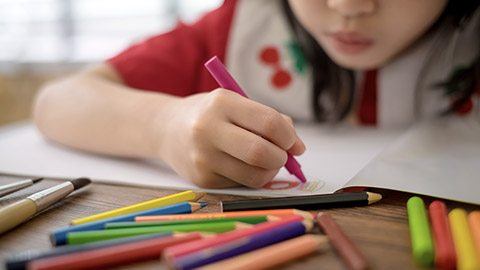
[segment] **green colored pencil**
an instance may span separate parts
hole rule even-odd
[[[434,262],[434,248],[433,237],[431,232],[430,227],[423,200],[419,197],[415,196],[410,198],[407,202],[407,208],[409,225],[410,229],[412,249],[412,253],[414,258],[418,265],[423,266],[433,266]]]
[[[199,220],[179,220],[163,221],[141,222],[114,222],[105,224],[105,229],[113,229],[136,228],[141,227],[164,226],[174,225],[195,224],[214,223],[235,221],[250,224],[256,224],[272,220],[273,219],[279,219],[275,217],[265,216],[252,216],[250,217],[244,217],[222,218],[211,219]]]
[[[89,231],[79,232],[72,232],[67,234],[67,244],[71,245],[80,244],[104,240],[151,233],[164,232],[188,232],[197,231],[217,233],[222,233],[252,225],[243,223],[230,221],[231,222],[219,222],[215,223],[193,224],[177,225],[165,226],[145,227],[133,228],[117,229],[105,230]]]

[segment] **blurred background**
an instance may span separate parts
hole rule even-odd
[[[173,28],[179,20],[189,23],[193,22],[205,13],[221,5],[223,0],[0,0],[0,126],[29,118],[31,105],[36,92],[42,84],[51,79],[67,75],[84,67],[104,60],[115,55],[133,43],[152,35],[164,32]]]

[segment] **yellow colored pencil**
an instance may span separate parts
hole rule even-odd
[[[476,246],[477,258],[480,258],[480,211],[473,211],[468,215],[468,219],[471,231],[472,236],[474,240]]]
[[[118,216],[146,210],[150,209],[183,202],[195,202],[206,194],[205,192],[187,191],[179,193],[156,199],[125,207],[81,218],[70,221],[72,225],[81,224],[94,221]]]
[[[457,208],[450,211],[449,216],[450,222],[453,236],[457,255],[457,270],[463,270],[480,269],[480,265],[477,257],[474,243],[472,238],[467,220],[467,215],[465,209]]]

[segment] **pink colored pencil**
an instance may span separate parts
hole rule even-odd
[[[210,73],[218,83],[221,87],[226,89],[231,90],[243,96],[243,97],[248,98],[244,91],[243,91],[216,55],[209,60],[205,64],[205,66]],[[285,165],[284,165],[287,170],[298,178],[298,180],[304,183],[307,181],[301,169],[301,166],[295,158],[289,153],[287,153],[287,161]]]
[[[456,255],[455,246],[452,235],[450,225],[448,218],[448,211],[446,205],[442,202],[437,200],[432,202],[429,206],[429,211],[431,223],[432,230],[434,239],[435,251],[435,266],[440,269],[446,269],[444,270],[452,269],[456,269]]]
[[[250,236],[279,226],[285,224],[297,221],[301,221],[305,219],[301,216],[297,215],[293,215],[282,219],[261,223],[257,225],[247,228],[237,230],[217,235],[217,236],[210,238],[203,239],[171,247],[165,250],[164,257],[169,261],[173,261],[173,259],[182,256],[189,254],[196,251],[226,243],[228,243],[246,236]]]
[[[32,261],[27,264],[27,270],[42,270],[85,269],[98,269],[137,261],[158,258],[164,249],[171,246],[196,240],[201,239],[202,235],[199,233],[189,233],[191,234],[180,235],[168,237],[152,239],[102,248],[52,257]]]

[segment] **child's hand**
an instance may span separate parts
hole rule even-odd
[[[182,176],[201,187],[216,188],[234,186],[239,184],[257,188],[261,187],[273,179],[280,168],[287,162],[287,149],[291,154],[298,155],[303,153],[305,149],[303,142],[297,137],[290,118],[281,114],[269,107],[242,97],[236,93],[223,89],[218,89],[209,93],[195,95],[173,101],[163,112],[168,111],[168,118],[164,114],[160,117],[165,122],[154,125],[159,138],[158,147],[159,155]]]

